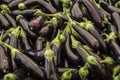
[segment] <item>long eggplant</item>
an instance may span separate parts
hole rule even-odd
[[[99,14],[97,12],[93,5],[87,0],[82,0],[82,2],[85,6],[89,12],[92,17],[92,18],[96,25],[100,27],[100,26],[102,22],[102,21]]]
[[[25,6],[28,6],[32,4],[40,4],[41,5],[47,10],[51,13],[56,13],[57,11],[55,8],[46,2],[42,0],[28,0],[24,1]]]
[[[89,46],[91,46],[93,49],[98,50],[100,46],[100,45],[97,39],[94,38],[96,37],[93,37],[90,33],[78,26],[74,24],[72,26],[78,33],[83,39],[84,37],[84,41],[85,39]]]

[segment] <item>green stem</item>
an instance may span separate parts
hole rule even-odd
[[[60,31],[59,29],[57,35],[51,42],[51,44],[54,44],[58,49],[60,45]]]
[[[9,73],[5,75],[3,79],[4,80],[16,80],[16,75],[12,73]]]
[[[49,61],[51,61],[53,59],[54,55],[54,51],[51,49],[50,44],[48,41],[46,45],[46,50],[44,54],[44,57]]]
[[[64,72],[61,77],[61,80],[71,80],[72,76],[72,69],[69,70]]]
[[[99,4],[94,0],[93,1],[97,7],[97,8],[101,8]]]
[[[108,37],[104,41],[109,42],[109,40],[115,40],[117,36],[115,34],[114,32],[111,32],[108,36],[105,37]],[[107,34],[106,35],[107,35]]]
[[[116,80],[120,80],[120,74],[116,76],[112,79]]]
[[[20,32],[20,26],[18,26],[18,27],[14,29],[11,33],[12,34],[16,36],[17,38],[19,36]]]
[[[112,4],[111,0],[108,0],[109,4],[112,5]]]
[[[120,6],[120,1],[116,2],[114,6],[117,8]]]
[[[4,30],[2,30],[0,37],[0,41],[2,41],[4,32]]]
[[[104,18],[102,22],[109,25],[111,24],[105,14],[104,17]]]
[[[61,42],[65,42],[66,38],[64,32],[60,34],[60,40]]]
[[[100,61],[100,63],[109,65],[113,65],[114,64],[114,60],[110,57],[106,57],[105,59]]]
[[[72,48],[76,48],[77,46],[80,42],[78,41],[71,35],[70,38],[71,36]]]
[[[88,66],[90,65],[87,63],[82,67],[80,67],[79,71],[79,75],[81,78],[81,80],[85,80],[85,79],[89,73]]]
[[[112,77],[114,78],[119,72],[120,74],[120,65],[118,65],[113,68],[113,73]]]
[[[98,64],[98,63],[97,59],[93,56],[92,57],[91,55],[87,57],[87,59],[88,63],[93,65],[96,64],[94,65]]]
[[[20,35],[21,36],[26,38],[26,34],[24,30],[21,28]]]
[[[17,21],[19,21],[19,19],[23,17],[22,15],[18,15],[16,18]]]
[[[46,13],[42,12],[43,11],[39,9],[32,15],[37,16],[41,15]]]

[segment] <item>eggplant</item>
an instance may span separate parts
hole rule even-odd
[[[74,53],[72,51],[70,47],[70,33],[68,32],[67,31],[66,36],[67,38],[65,44],[66,54],[70,61],[71,61],[76,64],[78,64],[80,60],[78,56]]]
[[[120,17],[118,13],[114,12],[112,13],[112,17],[117,29],[117,33],[118,37],[120,33],[120,22],[119,24]]]
[[[27,8],[27,6],[31,6],[31,4],[37,4],[42,5],[47,11],[48,9],[48,12],[52,13],[56,13],[57,11],[53,6],[42,0],[26,0],[25,2],[24,0],[24,4]]]
[[[0,21],[2,25],[6,28],[8,28],[10,24],[3,14],[0,13]]]
[[[15,18],[17,18],[17,20],[20,24],[23,29],[23,31],[24,29],[27,34],[28,35],[32,37],[36,37],[36,33],[33,32],[29,29],[28,22],[22,15],[19,15]]]
[[[102,21],[99,14],[97,12],[93,5],[87,0],[82,0],[82,2],[89,12],[89,13],[92,17],[92,18],[96,25],[100,27],[102,22]]]
[[[97,50],[99,49],[100,45],[97,39],[90,34],[90,33],[78,26],[73,24],[72,26],[74,30],[75,29],[82,38],[84,38],[85,41],[86,39],[87,44],[94,49]]]
[[[10,72],[11,67],[8,56],[6,53],[6,52],[3,46],[1,44],[0,46],[0,52],[1,50],[0,57],[0,77],[1,79],[4,75],[5,74],[9,72]]]
[[[22,50],[28,50],[32,48],[30,44],[29,40],[24,30],[21,28],[20,39],[20,43]]]
[[[58,76],[56,71],[57,69],[54,62],[54,53],[50,46],[50,43],[48,41],[46,44],[46,49],[44,54],[45,60],[45,66],[44,64],[46,78],[48,80],[59,80]]]
[[[17,24],[14,18],[8,13],[4,13],[4,15],[6,18],[6,20],[7,18],[9,22],[13,27],[17,27]]]
[[[82,20],[83,15],[79,7],[79,4],[77,0],[75,0],[72,5],[70,9],[70,11],[72,18],[78,21]]]
[[[24,1],[25,0],[14,0],[8,4],[9,8],[13,10],[16,9],[18,4]]]
[[[24,10],[14,10],[11,12],[14,16],[21,15],[22,15],[26,17],[26,15],[29,15],[27,16],[32,15],[39,10],[35,9],[26,9]]]
[[[120,14],[120,9],[116,8],[115,7],[111,5],[106,2],[103,2],[103,0],[100,4],[100,5],[102,8],[110,13],[115,12],[119,14]]]

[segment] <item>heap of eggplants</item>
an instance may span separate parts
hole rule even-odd
[[[120,0],[1,0],[0,3],[0,80],[120,80]]]

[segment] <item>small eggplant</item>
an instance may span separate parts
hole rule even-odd
[[[84,38],[85,41],[86,39],[86,41],[89,45],[90,46],[94,49],[97,50],[99,49],[100,45],[98,41],[95,37],[92,36],[94,35],[92,35],[88,32],[80,27],[76,25],[72,25],[73,29],[75,29],[82,38]]]
[[[9,60],[5,50],[4,49],[4,48],[1,44],[0,46],[0,52],[1,50],[0,57],[0,78],[2,78],[4,74],[8,73],[10,70],[10,65],[8,64],[10,64],[8,60]]]
[[[20,37],[20,42],[23,50],[27,50],[31,49],[31,45],[30,44],[27,36],[24,30],[21,28]]]
[[[33,32],[29,29],[28,22],[22,15],[18,15],[16,18],[17,20],[20,24],[23,29],[23,31],[24,29],[27,34],[28,35],[32,37],[36,37],[36,33]]]
[[[42,24],[41,26],[42,22],[43,24],[44,16],[41,15],[41,16],[36,17],[32,18],[30,22],[29,21],[29,26],[32,31],[35,31],[41,28]]]
[[[13,27],[17,27],[17,24],[14,18],[8,13],[4,13],[4,17],[5,15],[6,19],[8,19],[8,20]]]
[[[72,5],[70,11],[72,18],[78,21],[82,20],[83,15],[79,7],[79,4],[77,0],[75,0]]]
[[[27,0],[23,2],[25,3],[24,4],[27,8],[27,6],[31,6],[31,4],[39,4],[43,6],[47,11],[48,9],[48,12],[52,13],[56,13],[57,11],[53,6],[46,2],[42,0]]]
[[[21,15],[26,16],[24,17],[32,15],[39,10],[35,9],[26,9],[24,10],[13,10],[12,13],[14,16]]]
[[[45,62],[45,67],[44,65],[46,78],[48,80],[59,80],[56,70],[58,69],[55,67],[54,58],[54,53],[50,46],[50,44],[51,43],[47,42],[46,47],[45,54],[44,52]]]
[[[8,28],[10,24],[6,18],[5,17],[5,16],[0,13],[0,20],[1,24],[7,28]]]

